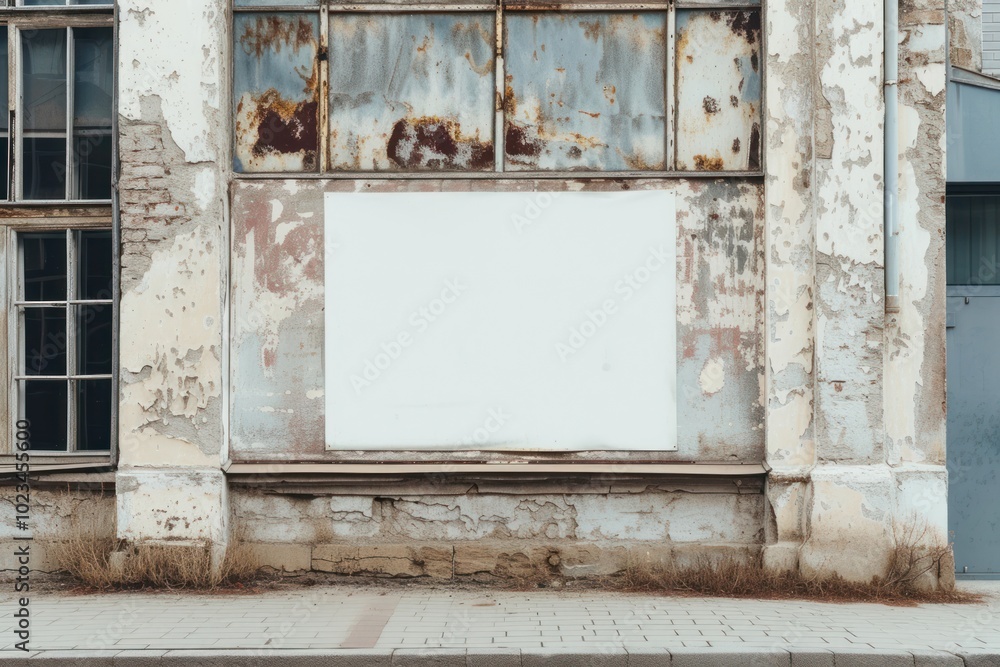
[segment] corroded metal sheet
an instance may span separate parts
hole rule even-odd
[[[325,262],[336,261],[342,249],[324,240],[324,193],[329,192],[375,191],[380,192],[468,191],[468,180],[381,179],[364,181],[315,179],[311,180],[238,181],[234,184],[232,244],[231,454],[234,461],[365,460],[391,459],[393,453],[328,452],[324,444],[325,419],[323,362]],[[525,193],[525,220],[512,222],[513,233],[532,234],[540,231],[553,197],[565,190],[671,189],[677,196],[677,452],[655,454],[662,460],[757,462],[764,458],[762,379],[764,374],[762,297],[764,288],[763,184],[727,181],[643,180],[483,180],[476,185],[485,191],[515,191]],[[465,452],[443,455],[464,460],[503,457],[499,454]],[[398,372],[402,366],[393,365],[386,373]]]
[[[494,166],[493,116],[494,102],[494,18],[491,14],[454,14],[332,15],[330,21],[330,153],[332,170],[491,170]]]
[[[735,11],[708,11],[686,10],[677,12],[676,71],[677,111],[677,169],[682,170],[709,171],[736,170],[759,170],[761,164],[761,26],[759,10]]]
[[[234,169],[238,172],[316,171],[318,167],[318,97],[319,83],[318,68],[319,16],[295,13],[237,14],[234,18],[234,96],[236,108]]]
[[[571,169],[615,171],[664,169],[665,159],[665,117],[666,15],[662,13],[623,14],[619,13],[507,14],[505,113],[505,164],[508,171],[544,169]]]

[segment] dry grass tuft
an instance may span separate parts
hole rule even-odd
[[[129,544],[117,539],[78,532],[70,540],[53,545],[52,556],[57,565],[82,585],[97,590],[150,589],[182,589],[205,590],[238,585],[253,579],[260,567],[250,550],[237,543],[230,546],[221,567],[215,572],[211,566],[211,551],[206,547],[184,546],[144,543]]]
[[[718,559],[702,558],[689,565],[677,565],[643,562],[630,562],[620,575],[608,579],[604,582],[618,590],[682,595],[766,599],[799,599],[835,602],[876,602],[901,605],[924,603],[967,603],[981,601],[978,595],[950,590],[931,590],[917,585],[917,580],[941,562],[934,554],[918,556],[911,550],[897,549],[893,555],[889,575],[874,578],[869,582],[851,582],[837,576],[821,579],[810,579],[797,572],[777,572],[766,570],[760,557],[743,560],[732,557]]]

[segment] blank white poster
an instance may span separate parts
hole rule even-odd
[[[518,193],[329,193],[325,203],[325,393],[327,449],[342,450],[505,450],[509,451],[676,450],[676,218],[674,194],[663,190],[630,192]]]

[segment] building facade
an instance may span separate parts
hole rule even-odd
[[[222,553],[238,539],[276,569],[434,577],[505,576],[528,569],[577,576],[620,571],[635,556],[677,561],[704,555],[762,553],[768,567],[865,580],[883,572],[896,543],[914,533],[928,550],[948,543],[945,364],[945,94],[949,61],[982,70],[986,11],[973,3],[900,2],[898,112],[887,125],[883,69],[886,27],[883,3],[799,0],[664,2],[338,2],[323,0],[119,0],[117,4],[34,2],[0,11],[5,26],[7,202],[1,209],[6,300],[8,468],[14,469],[18,442],[30,438],[36,542],[57,541],[88,523],[128,541],[167,541]],[[554,411],[504,410],[530,372],[490,366],[507,393],[478,411],[437,410],[478,384],[419,362],[457,359],[455,372],[503,353],[485,345],[484,303],[445,293],[424,257],[449,258],[421,201],[479,220],[494,206],[521,206],[510,218],[518,239],[536,232],[576,193],[607,193],[632,203],[635,193],[669,193],[673,266],[649,279],[676,301],[667,312],[641,303],[602,330],[589,309],[605,292],[553,291],[549,298],[581,296],[566,322],[562,368],[615,361],[593,357],[665,313],[663,348],[662,368],[671,372],[662,414],[639,401],[623,401],[603,439],[553,417],[564,404],[545,391],[536,400]],[[357,256],[331,235],[350,206],[386,201],[389,192],[412,196],[382,237]],[[891,251],[898,292],[886,303],[885,127],[898,137],[897,229]],[[542,321],[513,307],[501,328],[506,340]],[[662,416],[664,438],[648,444],[624,427]],[[540,246],[553,260],[587,239],[575,231]],[[393,278],[388,289],[363,271],[374,265]],[[375,388],[393,387],[411,383],[380,405]],[[566,280],[580,285],[595,272],[581,270]],[[593,224],[616,220],[595,206]],[[952,562],[930,577],[950,581]],[[614,386],[588,375],[594,392]],[[582,421],[614,399],[577,414]]]

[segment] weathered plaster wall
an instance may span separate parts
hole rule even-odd
[[[949,0],[947,4],[947,18],[950,53],[950,63],[955,66],[961,67],[975,71],[983,71],[983,0]]]
[[[275,181],[243,181],[234,185],[233,217],[232,334],[232,455],[235,460],[315,460],[362,457],[358,452],[327,452],[324,445],[323,372],[323,266],[338,250],[323,245],[323,192],[335,190],[525,190],[525,212],[537,210],[533,224],[544,224],[546,198],[530,190],[664,188],[676,191],[678,204],[678,451],[655,457],[697,462],[759,462],[763,459],[762,346],[763,242],[762,187],[753,181],[540,181],[536,182],[486,181]],[[370,460],[386,459],[394,454],[372,453]],[[482,459],[483,453],[469,452],[459,456]],[[623,459],[634,455],[611,454]]]
[[[226,512],[222,511],[224,483],[220,469],[223,444],[223,330],[228,243],[226,235],[226,191],[230,118],[223,105],[227,73],[226,0],[124,0],[119,3],[119,108],[121,167],[119,186],[122,236],[120,396],[118,497],[119,532],[123,537],[191,540],[224,539]]]
[[[34,487],[31,493],[30,533],[33,539],[30,543],[32,575],[54,571],[59,568],[59,546],[72,537],[112,538],[115,533],[115,500],[112,474],[91,475],[91,481],[85,485],[56,482],[56,478],[72,477],[65,474],[47,477],[44,484],[33,478]],[[25,533],[17,529],[12,519],[0,527],[0,548],[4,552],[0,563],[0,578],[14,578],[18,567],[15,556],[16,549],[25,545],[25,541],[15,541],[15,537],[24,537]],[[14,486],[3,486],[1,495],[6,516],[14,517],[16,494]]]
[[[240,537],[254,547],[267,565],[288,570],[311,569],[345,574],[366,571],[395,575],[448,577],[485,573],[497,574],[514,560],[531,567],[543,567],[545,559],[561,573],[573,576],[622,570],[630,556],[650,554],[658,558],[683,558],[696,553],[752,554],[763,540],[764,501],[759,489],[740,490],[734,486],[679,488],[676,484],[626,485],[600,493],[584,488],[520,488],[508,493],[440,493],[425,485],[421,493],[393,493],[387,488],[370,495],[344,492],[335,495],[287,495],[248,490],[233,491],[233,524]]]

